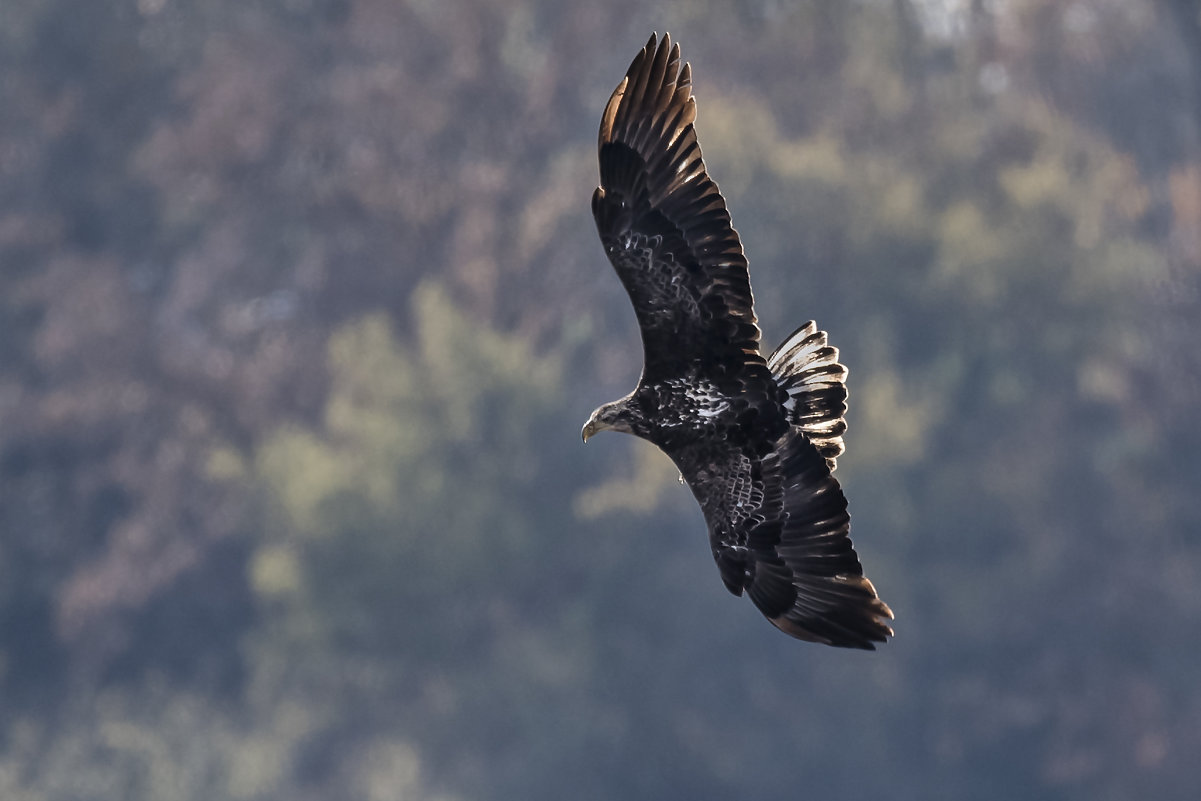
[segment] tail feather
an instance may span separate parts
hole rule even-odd
[[[791,423],[801,429],[826,460],[831,470],[836,468],[836,459],[845,449],[842,437],[846,430],[847,368],[838,362],[838,349],[828,344],[826,332],[818,330],[811,320],[793,332],[768,358],[768,365],[779,386],[788,395],[785,405]]]

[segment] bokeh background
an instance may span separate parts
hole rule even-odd
[[[0,10],[0,792],[5,801],[705,799],[1194,799],[1201,746],[1201,15],[1193,0],[574,1],[538,0],[5,0]],[[792,642],[721,586],[695,501],[653,447],[613,434],[581,446],[578,431],[592,408],[631,389],[642,358],[632,311],[599,246],[589,212],[599,111],[650,31],[668,29],[694,65],[700,140],[747,247],[767,346],[815,317],[851,366],[848,452],[838,463],[863,563],[897,616],[895,641],[872,654]]]

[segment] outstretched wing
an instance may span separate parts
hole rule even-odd
[[[893,634],[884,621],[893,617],[864,573],[851,541],[846,501],[823,456],[800,432],[793,430],[781,437],[763,456],[756,456],[750,446],[731,442],[698,444],[695,450],[677,453],[676,462],[701,505],[709,527],[713,552],[726,587],[737,596],[745,591],[756,606],[777,628],[799,639],[844,647],[870,649]]]
[[[666,34],[660,43],[653,34],[610,98],[603,115],[599,135],[600,186],[594,193],[592,209],[605,250],[632,300],[642,334],[648,376],[678,375],[686,364],[703,362],[718,373],[749,373],[762,380],[770,377],[758,348],[760,335],[753,309],[746,259],[720,192],[705,170],[693,125],[696,113],[689,66],[680,62],[679,49]]]

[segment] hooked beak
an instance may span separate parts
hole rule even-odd
[[[602,424],[594,418],[588,421],[583,427],[581,433],[583,442],[586,443],[593,435],[609,427]]]

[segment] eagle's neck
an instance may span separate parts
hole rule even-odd
[[[606,418],[612,421],[611,427],[616,430],[625,432],[653,442],[655,429],[647,412],[647,400],[643,386],[639,387],[625,397],[606,405]]]

